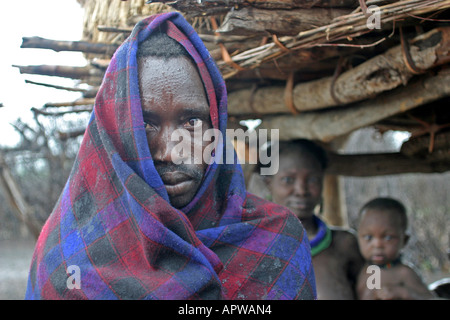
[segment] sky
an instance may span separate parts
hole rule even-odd
[[[0,28],[1,32],[0,67],[0,101],[4,106],[0,111],[0,146],[13,146],[19,142],[19,136],[10,123],[15,122],[18,118],[28,123],[34,123],[31,107],[40,108],[47,102],[55,102],[72,101],[80,97],[79,93],[71,92],[24,83],[28,80],[66,86],[75,86],[76,82],[70,79],[36,75],[20,74],[19,69],[11,65],[39,65],[43,64],[52,65],[85,66],[86,62],[81,52],[56,52],[45,49],[30,49],[20,48],[22,37],[28,37],[37,36],[54,40],[81,40],[83,19],[83,10],[80,4],[75,0],[21,0],[19,1],[2,1],[0,5]]]

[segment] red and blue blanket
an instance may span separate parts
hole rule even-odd
[[[115,53],[106,72],[89,122],[69,179],[54,209],[45,224],[36,245],[30,268],[26,299],[304,299],[316,298],[314,273],[311,262],[310,247],[306,234],[298,219],[285,208],[247,193],[241,167],[238,163],[209,165],[202,184],[195,197],[187,206],[179,210],[171,206],[164,186],[153,164],[144,128],[138,83],[136,53],[139,42],[145,39],[157,28],[164,25],[168,35],[183,45],[195,61],[204,83],[210,104],[212,125],[225,135],[227,119],[227,95],[224,81],[211,56],[194,30],[180,13],[171,12],[152,16],[138,23],[129,37]],[[77,286],[69,285],[73,279],[79,282]]]

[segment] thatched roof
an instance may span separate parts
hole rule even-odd
[[[201,36],[217,63],[226,81],[229,93],[230,125],[239,126],[239,121],[246,119],[262,119],[261,128],[280,129],[280,139],[308,138],[319,141],[328,147],[334,160],[330,172],[345,175],[378,175],[409,172],[441,172],[450,170],[450,115],[447,110],[450,100],[450,0],[370,1],[326,0],[302,1],[286,0],[228,1],[149,1],[141,0],[115,1],[78,0],[85,9],[83,41],[83,51],[91,62],[87,67],[67,70],[66,75],[90,84],[94,93],[112,54],[129,33],[134,24],[145,16],[162,11],[177,10],[184,14]],[[358,169],[351,160],[354,155],[340,155],[333,152],[333,143],[360,128],[373,126],[383,133],[388,130],[407,131],[412,135],[397,154],[358,155],[366,167]],[[90,105],[94,102],[91,91],[85,99],[74,104]],[[63,66],[55,67],[47,72],[64,77]],[[24,47],[37,45],[30,39],[24,39]],[[24,67],[20,71],[32,72]]]

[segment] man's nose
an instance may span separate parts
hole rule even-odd
[[[178,164],[184,161],[187,155],[186,152],[186,143],[187,139],[184,135],[182,138],[183,145],[180,141],[180,135],[174,134],[176,129],[171,126],[162,126],[157,134],[151,138],[149,142],[150,146],[150,150],[152,157],[154,161],[169,162],[173,163]]]

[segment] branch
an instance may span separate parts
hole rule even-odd
[[[17,183],[13,177],[5,161],[0,154],[0,184],[3,186],[5,198],[6,198],[18,219],[25,224],[36,239],[40,233],[40,227],[32,217],[33,217],[30,206],[25,199]]]
[[[241,53],[232,57],[233,62],[235,62],[242,68],[255,68],[266,62],[274,60],[289,53],[290,51],[303,49],[326,43],[332,43],[342,39],[354,38],[372,32],[367,27],[367,16],[362,12],[356,12],[351,14],[338,17],[330,24],[301,32],[297,35],[293,37],[286,37],[281,41],[282,47],[273,42]],[[426,13],[450,8],[450,0],[411,0],[407,1],[398,1],[391,4],[380,6],[380,21],[381,25],[387,24],[392,22],[410,17],[410,15],[418,15]],[[225,78],[231,77],[238,72],[234,69],[230,71],[226,62],[219,60],[218,65],[221,69]],[[286,52],[286,48],[290,50]]]
[[[65,141],[69,139],[78,137],[79,136],[84,134],[85,133],[85,129],[79,129],[81,130],[66,132],[60,132],[62,131],[57,132],[57,134],[60,140]]]
[[[404,48],[398,45],[344,73],[337,77],[331,76],[308,82],[296,84],[292,93],[295,106],[298,111],[304,111],[320,109],[347,104],[367,99],[407,83],[409,79],[415,75],[415,71],[411,69],[404,57]],[[284,102],[285,87],[269,87],[257,90],[257,92],[247,89],[230,93],[229,103],[228,107],[230,114],[237,115],[257,113],[263,114],[272,113],[284,113],[289,112]],[[415,38],[409,46],[409,51],[415,66],[424,72],[427,70],[446,63],[450,62],[450,27],[436,29]]]
[[[268,36],[275,34],[278,36],[294,36],[303,31],[312,29],[317,27],[330,24],[335,18],[349,14],[351,9],[335,9],[331,10],[326,8],[316,8],[285,10],[268,10],[252,8],[242,8],[244,9],[230,11],[226,16],[223,22],[216,32],[223,34],[255,35]]]
[[[52,40],[39,37],[23,37],[22,40],[23,40],[21,48],[31,48],[50,49],[57,52],[62,51],[77,51],[87,53],[106,54],[112,56],[118,47],[118,45],[105,43],[93,43],[82,41],[66,41]]]
[[[268,129],[279,129],[279,136],[280,140],[289,140],[299,138],[304,138],[328,142],[338,137],[349,133],[357,129],[374,124],[381,120],[417,107],[424,104],[431,102],[443,97],[450,95],[450,70],[445,70],[435,76],[427,76],[411,83],[406,87],[401,87],[373,99],[362,102],[347,108],[341,108],[322,111],[302,113],[295,116],[291,115],[273,116],[264,117],[262,122],[259,128]]]
[[[129,28],[121,27],[123,28],[107,26],[103,25],[99,25],[98,27],[97,25],[97,30],[103,32],[121,33],[131,33],[133,29],[134,28]]]
[[[35,108],[31,108],[31,111],[36,115],[38,114],[46,116],[62,116],[68,114],[78,113],[87,112],[92,112],[92,108],[88,108],[72,109],[67,111],[53,112],[49,112],[45,111]]]
[[[25,83],[48,87],[51,88],[69,91],[74,92],[78,92],[82,93],[83,98],[94,98],[96,95],[98,91],[98,86],[97,88],[87,89],[80,88],[68,87],[51,84],[39,82],[37,82],[29,80],[25,80]]]
[[[50,102],[45,104],[44,107],[45,108],[53,108],[68,107],[81,106],[94,105],[95,103],[95,98],[90,98],[88,99],[81,99],[69,102],[62,102],[52,103]]]
[[[62,77],[76,79],[82,79],[91,77],[95,77],[102,78],[104,73],[99,70],[92,68],[88,66],[80,67],[69,66],[49,65],[42,65],[26,66],[12,65],[18,68],[21,74],[32,74],[52,76]]]
[[[427,161],[423,159],[411,158],[399,153],[364,154],[346,155],[341,155],[333,153],[329,155],[330,165],[326,173],[337,175],[359,177],[364,177],[388,175],[411,173],[440,173],[450,171],[450,161],[434,162]]]
[[[334,8],[338,7],[357,8],[357,1],[351,0],[305,0],[301,1],[295,0],[285,0],[281,1],[277,0],[258,0],[254,1],[242,0],[216,0],[218,1],[205,0],[201,1],[197,0],[179,0],[175,1],[171,0],[164,0],[160,1],[151,1],[156,2],[165,3],[175,9],[193,16],[198,16],[213,15],[227,12],[232,9],[239,9],[245,7],[252,7],[270,9],[283,9],[306,8],[317,7]]]

